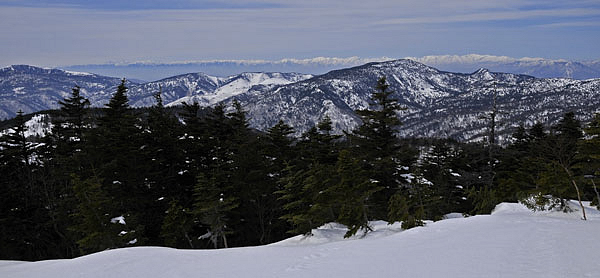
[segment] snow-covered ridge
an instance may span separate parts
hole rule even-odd
[[[149,106],[154,104],[153,92],[162,90],[163,100],[166,106],[170,106],[179,105],[185,102],[190,103],[196,102],[203,106],[213,105],[219,102],[236,96],[245,93],[254,86],[271,86],[288,84],[311,78],[312,75],[293,73],[275,73],[254,72],[225,77],[217,77],[208,75],[201,73],[194,73],[181,75],[153,82],[137,85],[130,87],[130,104],[135,107]]]
[[[408,230],[399,229],[396,224],[387,226],[385,222],[371,222],[375,232],[363,238],[343,239],[344,227],[337,224],[329,224],[315,230],[313,237],[302,240],[301,236],[265,246],[211,250],[181,250],[157,247],[138,247],[109,250],[70,260],[55,260],[35,262],[0,261],[0,276],[13,278],[28,277],[66,278],[73,277],[93,278],[98,277],[285,277],[446,277],[450,278],[509,277],[537,278],[558,277],[596,277],[600,270],[595,254],[600,247],[597,234],[600,229],[600,215],[594,208],[588,207],[589,221],[578,220],[576,213],[557,215],[541,212],[532,212],[519,204],[502,203],[498,206],[493,214],[443,220]]]

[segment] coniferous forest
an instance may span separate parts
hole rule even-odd
[[[264,132],[250,128],[243,108],[236,101],[207,108],[194,104],[173,108],[163,107],[160,92],[155,92],[156,104],[148,109],[134,109],[129,106],[125,79],[103,109],[92,109],[77,87],[73,88],[71,96],[60,102],[60,110],[51,112],[52,133],[40,138],[26,138],[25,116],[21,112],[12,122],[12,132],[0,137],[0,259],[33,260],[75,257],[112,248],[143,245],[182,248],[220,248],[269,244],[297,234],[310,234],[311,230],[329,222],[338,222],[350,228],[346,236],[370,232],[369,220],[402,221],[405,228],[423,225],[423,220],[441,220],[446,213],[457,212],[470,215],[488,213],[499,203],[521,201],[534,210],[551,209],[570,210],[565,200],[588,200],[597,206],[600,195],[597,188],[600,165],[600,113],[590,123],[582,124],[574,113],[566,113],[559,123],[551,126],[541,123],[515,129],[510,144],[501,146],[496,143],[494,132],[496,122],[491,120],[487,142],[466,143],[445,139],[423,138],[397,138],[395,133],[403,127],[396,114],[403,109],[391,95],[384,77],[374,85],[370,108],[356,112],[362,120],[362,125],[341,135],[332,133],[332,122],[326,117],[306,133],[296,137],[292,127],[281,121]]]

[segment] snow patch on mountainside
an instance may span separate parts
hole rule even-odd
[[[48,134],[50,134],[52,129],[54,125],[51,122],[48,115],[44,114],[39,114],[34,116],[29,120],[25,122],[26,129],[25,133],[25,137],[31,137],[33,136],[38,137],[42,137]],[[16,132],[13,128],[11,128],[4,130],[0,131],[0,136]]]
[[[217,86],[214,91],[201,94],[190,93],[184,97],[168,103],[166,106],[174,106],[186,103],[191,103],[196,102],[203,106],[208,106],[236,96],[245,93],[253,87],[261,85],[271,87],[277,85],[284,85],[304,80],[312,77],[313,75],[288,73],[242,73],[242,74],[221,79],[218,79]]]

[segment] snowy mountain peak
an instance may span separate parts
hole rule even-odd
[[[475,77],[481,80],[488,81],[494,80],[495,78],[494,74],[489,71],[489,70],[485,68],[481,68],[471,74],[471,76]]]
[[[478,74],[482,74],[489,73],[489,70],[485,68],[480,68],[472,74],[475,74],[473,75]]]

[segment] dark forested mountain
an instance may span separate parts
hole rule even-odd
[[[209,76],[201,73],[186,74],[144,84],[128,83],[130,104],[135,107],[151,106],[154,102],[153,94],[162,89],[163,102],[169,106],[196,102],[203,106],[212,105],[221,101],[231,101],[234,96],[248,113],[252,127],[265,130],[282,120],[292,126],[298,134],[308,130],[326,116],[331,119],[334,132],[351,131],[360,121],[353,111],[368,107],[369,97],[378,78],[385,76],[399,103],[406,108],[400,115],[403,125],[400,129],[400,134],[406,136],[450,137],[462,140],[474,140],[481,137],[489,123],[486,117],[492,109],[492,104],[496,99],[498,134],[503,137],[510,128],[522,122],[530,125],[536,122],[555,123],[564,112],[573,111],[584,120],[588,119],[600,105],[600,79],[580,80],[561,78],[536,78],[532,76],[491,72],[484,69],[468,74],[445,72],[411,60],[395,60],[334,71],[317,76],[289,73],[245,73],[225,78]],[[0,86],[2,97],[0,101],[0,117],[12,117],[18,109],[28,112],[57,107],[57,101],[68,93],[73,85],[82,86],[82,94],[90,99],[93,106],[103,106],[116,88],[118,79],[89,74],[22,66],[14,66],[0,70]]]

